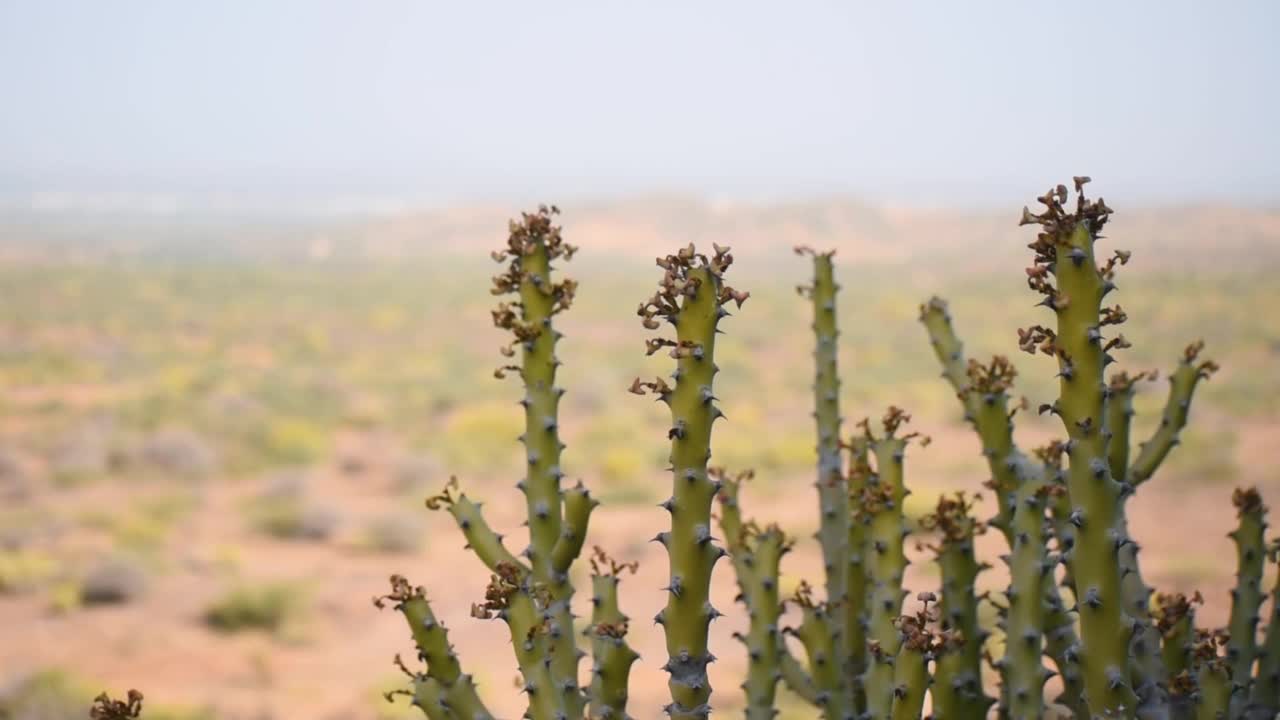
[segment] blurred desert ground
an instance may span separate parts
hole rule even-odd
[[[391,657],[414,657],[401,617],[370,604],[396,571],[427,587],[465,663],[500,717],[518,717],[522,704],[504,627],[468,617],[488,577],[447,516],[426,512],[422,500],[454,475],[521,547],[517,381],[493,379],[504,337],[490,325],[487,252],[501,244],[514,207],[490,206],[326,219],[120,211],[63,212],[51,207],[0,212],[0,696],[0,716],[45,720],[83,717],[89,694],[142,688],[154,718],[414,718],[402,700],[388,705],[380,693],[405,685]],[[582,281],[578,302],[563,319],[562,415],[569,479],[582,478],[606,504],[594,516],[590,541],[642,566],[624,596],[642,661],[633,672],[633,716],[656,719],[665,690],[661,633],[648,620],[661,605],[666,561],[658,546],[646,542],[668,519],[655,503],[668,495],[664,409],[624,391],[634,376],[667,372],[665,357],[645,358],[635,307],[659,277],[651,259],[690,241],[734,246],[733,284],[753,296],[725,327],[718,392],[728,419],[715,433],[713,462],[760,471],[746,496],[747,512],[804,538],[784,564],[787,585],[818,571],[811,418],[809,306],[793,292],[811,267],[791,246],[837,247],[845,428],[895,402],[934,443],[909,455],[910,514],[919,515],[945,490],[978,490],[987,473],[915,316],[919,302],[936,293],[946,297],[972,356],[1012,355],[1033,406],[1052,393],[1051,360],[1017,353],[1014,330],[1042,318],[1023,276],[1030,230],[1015,227],[1018,207],[966,211],[881,207],[833,198],[776,205],[706,202],[677,195],[564,207],[565,234],[582,252],[563,269]],[[1131,317],[1122,367],[1170,369],[1187,342],[1202,337],[1223,370],[1199,390],[1190,427],[1159,476],[1137,494],[1132,521],[1149,581],[1160,590],[1204,591],[1203,623],[1223,623],[1233,568],[1231,488],[1256,483],[1273,506],[1280,505],[1280,281],[1280,210],[1211,206],[1135,208],[1108,196],[1117,211],[1108,243],[1135,251],[1116,296]],[[741,624],[730,567],[724,563],[715,577],[717,604],[729,614],[714,627],[716,711],[734,710],[744,656],[729,634]],[[1139,438],[1155,423],[1166,386],[1160,381],[1139,395]],[[1020,414],[1019,434],[1027,446],[1056,436],[1058,421]],[[912,539],[911,590],[935,589],[937,572]],[[784,718],[814,714],[784,698]],[[982,550],[992,562],[1001,545],[988,536]]]

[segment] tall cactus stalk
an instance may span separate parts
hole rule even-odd
[[[1195,605],[1204,603],[1202,598],[1198,592],[1189,598],[1181,593],[1165,594],[1157,594],[1153,615],[1156,628],[1161,638],[1161,651],[1163,663],[1171,679],[1191,669],[1191,657],[1195,641]]]
[[[519,302],[501,303],[493,313],[494,324],[513,333],[512,347],[519,345],[522,362],[517,370],[524,385],[525,432],[520,437],[526,449],[526,477],[519,485],[526,498],[530,543],[525,552],[534,582],[548,588],[550,671],[568,715],[579,716],[585,701],[578,685],[578,662],[581,655],[575,644],[574,622],[570,607],[574,590],[567,573],[581,549],[593,503],[582,490],[567,499],[561,490],[562,471],[558,405],[564,390],[556,386],[556,371],[560,364],[554,349],[561,335],[552,325],[553,317],[571,306],[577,283],[570,278],[555,284],[551,277],[552,263],[559,258],[570,259],[577,249],[563,241],[560,228],[552,223],[558,208],[545,206],[510,225],[507,246],[493,255],[496,262],[507,262],[507,272],[494,278],[493,295],[518,294]]]
[[[986,365],[965,357],[963,344],[956,334],[946,301],[935,297],[920,306],[920,317],[942,369],[942,376],[953,388],[962,404],[965,420],[974,427],[991,475],[987,486],[995,492],[998,510],[990,523],[1003,534],[1012,552],[1015,542],[1013,518],[1020,486],[1028,478],[1035,482],[1055,483],[1061,469],[1047,464],[1037,468],[1014,442],[1012,421],[1017,408],[1008,396],[1017,373],[1006,357],[996,356]],[[1063,692],[1057,701],[1071,708],[1077,720],[1087,720],[1089,715],[1083,701],[1083,680],[1075,652],[1079,645],[1074,622],[1063,603],[1052,573],[1044,573],[1040,594],[1046,605],[1044,621],[1044,649],[1054,662],[1063,683]],[[1055,533],[1061,552],[1069,554],[1075,531],[1067,521],[1070,509],[1061,513],[1061,530]]]
[[[1252,678],[1252,670],[1258,655],[1257,631],[1263,595],[1261,584],[1266,555],[1265,533],[1267,508],[1256,488],[1236,489],[1232,498],[1239,517],[1238,527],[1230,535],[1237,547],[1237,567],[1236,584],[1231,593],[1231,605],[1228,628],[1229,640],[1227,655],[1231,683],[1242,691],[1232,696],[1232,715],[1236,716],[1247,698]]]
[[[787,628],[785,632],[796,637],[804,648],[808,659],[809,675],[818,690],[816,703],[823,711],[823,716],[829,719],[850,716],[851,710],[845,703],[845,697],[837,690],[844,685],[840,677],[843,672],[838,638],[833,629],[839,609],[826,602],[814,600],[812,588],[803,580],[791,601],[802,610],[802,621],[798,627]]]
[[[932,689],[933,714],[937,720],[983,720],[993,700],[985,694],[982,682],[982,648],[986,633],[978,623],[978,598],[975,587],[977,575],[989,566],[975,559],[974,537],[986,528],[972,517],[973,500],[960,491],[954,497],[944,496],[939,498],[935,511],[921,519],[922,528],[939,533],[934,549],[941,574],[940,622],[944,632],[950,632],[955,641],[937,658]]]
[[[868,586],[867,637],[869,651],[863,684],[867,705],[866,714],[873,720],[884,720],[890,717],[893,705],[894,672],[893,663],[901,644],[900,633],[894,622],[899,616],[906,592],[903,588],[903,579],[908,562],[902,545],[907,532],[902,506],[907,492],[904,483],[904,459],[907,443],[919,433],[897,434],[903,425],[910,420],[909,415],[897,407],[890,407],[882,421],[883,435],[874,435],[869,420],[862,420],[861,427],[870,452],[875,459],[875,472],[867,478],[859,514],[866,526],[865,545],[863,552]]]
[[[844,623],[850,650],[849,675],[854,694],[853,707],[860,716],[866,711],[866,695],[862,683],[867,661],[867,637],[866,626],[869,583],[865,560],[867,527],[860,517],[862,498],[872,473],[869,443],[865,436],[854,436],[847,444],[849,455],[847,479],[850,513],[848,548],[847,594]]]
[[[936,599],[932,592],[918,595],[923,607],[915,616],[908,615],[897,618],[896,623],[901,635],[900,646],[893,661],[892,720],[915,720],[922,716],[925,695],[930,683],[928,664],[939,650],[938,639],[928,627],[933,618],[928,604]]]
[[[831,691],[842,696],[839,705],[845,708],[854,707],[850,678],[861,670],[852,661],[854,650],[846,625],[845,607],[849,597],[849,538],[850,506],[840,447],[842,419],[840,415],[836,307],[836,293],[839,288],[834,279],[833,259],[834,251],[818,252],[806,247],[796,247],[796,254],[811,256],[813,261],[813,286],[797,288],[812,301],[813,310],[812,328],[816,339],[815,349],[814,412],[817,436],[817,478],[820,518],[818,534],[823,554],[827,603],[831,608],[830,629],[835,639],[841,669],[837,676],[837,685]]]
[[[1037,216],[1024,208],[1022,224],[1039,224],[1043,229],[1031,245],[1036,257],[1028,272],[1030,288],[1044,296],[1042,304],[1056,315],[1055,329],[1037,325],[1019,332],[1019,345],[1027,352],[1039,351],[1057,358],[1060,378],[1058,399],[1047,408],[1060,416],[1069,438],[1067,484],[1078,534],[1070,558],[1081,624],[1081,656],[1087,704],[1094,715],[1133,717],[1138,699],[1131,686],[1129,652],[1131,621],[1125,616],[1119,565],[1114,558],[1125,537],[1119,515],[1122,487],[1112,476],[1108,462],[1107,389],[1102,376],[1110,358],[1109,351],[1127,346],[1122,336],[1104,342],[1102,328],[1124,322],[1125,314],[1118,306],[1102,310],[1102,299],[1114,286],[1110,278],[1116,262],[1126,262],[1129,254],[1121,252],[1102,269],[1095,262],[1095,243],[1111,212],[1102,200],[1088,202],[1081,191],[1088,178],[1076,177],[1078,201],[1074,212],[1066,212],[1067,187],[1060,185],[1038,199],[1047,209]]]
[[[1192,670],[1178,676],[1173,683],[1173,694],[1180,700],[1188,700],[1193,707],[1195,720],[1227,720],[1230,716],[1231,697],[1233,693],[1229,660],[1224,654],[1228,641],[1228,634],[1222,630],[1211,631],[1197,630],[1192,656]]]
[[[1252,695],[1252,703],[1254,707],[1273,716],[1280,712],[1280,572],[1278,572],[1271,595],[1269,619],[1265,634],[1265,639],[1259,651],[1259,659],[1257,673]],[[1280,540],[1275,540],[1268,549],[1268,558],[1280,571]]]
[[[677,363],[673,388],[660,378],[648,383],[635,380],[631,391],[641,394],[651,392],[670,407],[673,422],[667,434],[672,444],[670,460],[673,476],[673,494],[663,505],[671,515],[671,530],[657,536],[669,553],[670,569],[667,606],[654,619],[664,627],[669,658],[666,666],[671,701],[664,710],[675,720],[707,718],[711,689],[705,666],[714,659],[708,649],[708,626],[719,613],[709,603],[709,589],[713,566],[726,552],[712,542],[710,512],[718,487],[707,475],[712,425],[722,414],[715,404],[713,381],[718,369],[715,364],[715,336],[720,319],[728,314],[724,306],[731,299],[740,306],[748,294],[737,292],[723,283],[723,275],[734,259],[727,248],[717,247],[712,258],[697,253],[692,243],[686,248],[658,260],[665,273],[657,293],[638,308],[646,329],[655,330],[661,326],[659,316],[676,328],[676,339],[657,338],[646,341],[650,355],[667,346]]]
[[[1044,472],[1031,468],[1019,482],[1012,519],[1012,548],[1006,559],[1010,569],[1010,584],[1006,594],[1007,601],[1005,654],[1000,662],[1005,696],[1004,714],[1014,720],[1042,717],[1044,711],[1043,686],[1050,676],[1042,661],[1046,617],[1051,608],[1042,592],[1054,566],[1047,553],[1047,504],[1054,487],[1048,483]],[[1061,452],[1061,445],[1056,443],[1036,453],[1045,459]]]
[[[629,627],[629,619],[620,608],[618,589],[621,575],[625,572],[635,573],[639,563],[621,563],[611,558],[600,548],[596,546],[590,559],[592,585],[593,586],[591,624],[584,632],[590,638],[592,650],[592,678],[588,692],[589,698],[588,717],[598,720],[630,720],[627,710],[630,671],[633,664],[639,657],[626,641]]]
[[[720,468],[708,469],[722,485],[719,495],[721,508],[719,520],[735,571],[739,592],[737,599],[747,608],[749,630],[744,634],[735,632],[735,637],[746,646],[748,661],[747,677],[741,687],[746,695],[746,720],[771,720],[776,714],[775,704],[777,684],[782,677],[781,658],[784,649],[779,624],[783,609],[779,586],[780,562],[783,555],[790,551],[792,544],[777,525],[772,525],[762,530],[754,523],[742,521],[739,497],[742,483],[755,475],[751,470],[732,475]]]

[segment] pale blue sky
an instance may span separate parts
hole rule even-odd
[[[1280,198],[1280,2],[1076,1],[798,2],[479,2],[268,0],[0,0],[0,192],[103,191],[394,195],[439,201],[533,196],[563,198],[663,191],[770,198],[845,193],[893,202],[1018,204],[1044,186],[1083,171],[1106,183],[1109,195],[1155,201],[1201,198],[1270,204]]]

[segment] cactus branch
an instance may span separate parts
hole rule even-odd
[[[970,515],[977,498],[958,491],[954,496],[940,496],[934,513],[921,519],[921,528],[938,533],[937,544],[934,548],[942,579],[942,590],[939,611],[942,629],[951,633],[956,642],[938,658],[932,694],[935,715],[939,718],[957,720],[980,720],[985,717],[993,700],[985,695],[981,676],[982,646],[986,633],[978,623],[978,598],[975,587],[976,577],[987,567],[975,559],[974,537],[985,530],[985,526]]]
[[[629,692],[629,679],[631,666],[639,657],[626,641],[630,619],[620,610],[618,589],[622,572],[636,572],[637,563],[620,563],[612,559],[599,547],[594,550],[591,561],[593,594],[591,624],[584,632],[591,640],[593,663],[592,679],[589,690],[589,718],[603,720],[630,720],[626,710]]]
[[[965,357],[962,343],[956,334],[946,301],[935,297],[920,306],[920,320],[928,332],[931,344],[943,369],[942,375],[954,389],[964,409],[964,418],[976,429],[991,476],[988,486],[996,493],[998,511],[990,524],[1000,530],[1012,552],[1015,542],[1012,525],[1014,510],[1018,506],[1017,491],[1024,478],[1056,482],[1061,469],[1047,464],[1039,468],[1014,444],[1012,420],[1020,406],[1011,406],[1010,392],[1017,373],[1007,358],[997,355],[986,365]],[[1045,573],[1041,593],[1047,606],[1044,622],[1046,652],[1052,659],[1063,681],[1064,691],[1057,701],[1070,707],[1078,720],[1087,720],[1089,713],[1082,700],[1082,678],[1078,663],[1073,659],[1079,643],[1072,618],[1068,615],[1052,573]],[[1071,511],[1068,507],[1055,527],[1059,549],[1068,555],[1074,541],[1074,528],[1065,522]],[[1056,505],[1066,503],[1065,494],[1054,500]]]
[[[1101,332],[1105,326],[1122,323],[1125,317],[1120,307],[1101,309],[1102,298],[1112,287],[1113,262],[1100,269],[1095,262],[1095,241],[1112,211],[1100,200],[1088,202],[1081,191],[1088,178],[1075,178],[1078,199],[1074,213],[1065,209],[1068,193],[1061,184],[1039,199],[1046,209],[1038,216],[1024,209],[1023,224],[1040,224],[1043,230],[1030,246],[1036,257],[1027,272],[1029,288],[1044,296],[1042,304],[1056,315],[1055,329],[1037,325],[1019,332],[1019,346],[1025,351],[1046,353],[1057,358],[1060,379],[1058,400],[1047,408],[1059,415],[1067,432],[1067,484],[1078,531],[1071,555],[1072,571],[1080,617],[1084,684],[1089,708],[1094,715],[1132,717],[1137,702],[1129,672],[1129,624],[1125,616],[1119,567],[1114,555],[1125,539],[1119,520],[1121,485],[1112,477],[1108,463],[1105,367],[1112,360],[1108,350],[1124,346],[1123,341],[1104,342]],[[1128,261],[1128,254],[1120,253],[1120,262]]]
[[[439,684],[439,696],[457,720],[492,720],[493,716],[480,699],[470,675],[463,673],[457,656],[449,642],[446,628],[436,618],[422,588],[412,586],[403,576],[393,575],[391,579],[391,593],[373,600],[376,606],[382,608],[390,601],[395,609],[402,614],[407,622],[421,660],[426,663],[426,676]]]
[[[1273,716],[1280,711],[1280,573],[1278,573],[1271,596],[1271,610],[1264,641],[1260,649],[1257,673],[1252,698],[1254,705],[1267,711],[1269,716]],[[1280,565],[1280,540],[1275,540],[1268,549],[1268,556],[1272,564]]]
[[[568,569],[581,551],[593,502],[580,485],[566,493],[561,490],[562,471],[558,408],[564,390],[556,386],[556,373],[560,363],[555,350],[561,335],[553,326],[553,317],[570,308],[578,285],[573,279],[552,280],[553,262],[571,259],[577,249],[563,240],[560,227],[553,223],[559,208],[542,206],[534,213],[524,213],[520,221],[511,221],[506,246],[492,255],[496,262],[505,264],[505,272],[493,278],[493,295],[517,295],[518,301],[500,303],[492,313],[495,326],[510,332],[514,338],[502,354],[511,356],[518,345],[522,362],[518,368],[524,391],[525,432],[519,437],[526,449],[526,476],[519,486],[525,495],[530,542],[525,552],[534,582],[550,591],[546,610],[551,616],[549,634],[550,670],[562,704],[570,715],[578,716],[586,702],[578,686],[578,659],[571,603],[574,590],[568,579]],[[512,564],[504,557],[500,563]]]
[[[674,389],[660,379],[650,383],[633,382],[633,392],[651,392],[671,408],[672,423],[667,435],[671,441],[670,463],[673,473],[673,494],[665,506],[671,514],[671,531],[662,538],[671,562],[667,605],[655,619],[664,627],[669,658],[666,664],[671,701],[665,711],[675,720],[700,720],[708,716],[711,690],[705,667],[714,659],[708,649],[708,627],[718,613],[708,601],[713,564],[726,553],[712,542],[710,511],[718,487],[706,475],[713,421],[722,415],[715,403],[713,384],[718,369],[715,364],[715,337],[720,319],[728,314],[724,305],[731,299],[739,306],[748,297],[723,284],[723,275],[734,259],[727,248],[716,247],[714,257],[701,256],[692,245],[657,261],[665,272],[657,294],[641,305],[638,312],[646,329],[658,329],[662,317],[676,328],[676,340],[658,338],[647,342],[650,353],[667,346],[677,363]]]
[[[867,526],[863,553],[868,585],[867,639],[868,645],[867,667],[863,681],[868,713],[872,720],[883,720],[890,717],[894,695],[893,662],[901,645],[900,633],[894,622],[900,613],[906,592],[902,586],[907,563],[902,542],[907,533],[902,507],[906,494],[903,466],[906,446],[911,439],[919,437],[917,433],[898,435],[898,431],[910,416],[897,407],[890,407],[883,419],[883,435],[873,434],[869,420],[860,423],[868,447],[875,460],[875,472],[868,477],[860,505],[860,518]],[[928,438],[921,438],[921,444],[927,443]]]
[[[847,679],[856,671],[852,666],[853,647],[846,625],[845,613],[840,610],[849,599],[848,571],[850,507],[840,448],[841,420],[839,399],[840,383],[838,372],[838,329],[836,315],[836,293],[839,288],[834,279],[833,259],[834,251],[818,252],[806,247],[796,247],[796,253],[813,257],[813,286],[802,290],[812,301],[815,345],[814,413],[817,437],[817,480],[820,520],[818,536],[822,549],[826,583],[826,597],[833,610],[829,620],[836,643],[841,670],[837,675],[837,685],[830,691],[842,696],[841,705],[851,705],[853,701],[851,686]]]
[[[742,686],[747,696],[746,717],[750,720],[771,720],[775,714],[776,685],[783,673],[779,665],[784,646],[779,631],[779,620],[783,608],[779,596],[780,559],[791,547],[791,542],[776,525],[762,531],[755,524],[742,522],[739,495],[742,484],[755,475],[750,469],[733,475],[717,467],[708,471],[721,485],[718,497],[720,504],[720,524],[735,572],[739,589],[738,599],[747,608],[749,623],[747,634],[736,633],[734,637],[745,645],[748,655],[748,677]]]
[[[1218,369],[1218,365],[1211,360],[1200,360],[1199,355],[1205,344],[1201,341],[1197,341],[1187,347],[1177,368],[1170,376],[1170,392],[1163,411],[1160,425],[1150,439],[1144,442],[1126,477],[1131,484],[1137,486],[1149,479],[1178,441],[1179,434],[1186,424],[1194,392],[1199,381],[1210,378]]]
[[[452,477],[441,492],[428,498],[425,503],[429,510],[447,510],[462,531],[469,547],[491,572],[495,572],[500,565],[512,565],[524,567],[504,545],[502,536],[493,531],[483,517],[480,503],[474,503],[457,490],[458,484],[456,477]]]
[[[1232,499],[1239,515],[1239,526],[1230,535],[1237,547],[1237,566],[1236,585],[1231,594],[1232,599],[1228,626],[1229,642],[1227,646],[1227,659],[1232,684],[1247,691],[1252,680],[1252,669],[1258,654],[1257,631],[1260,607],[1263,601],[1262,578],[1266,555],[1265,533],[1267,508],[1256,488],[1235,490]],[[1241,695],[1233,698],[1233,707],[1241,700]]]

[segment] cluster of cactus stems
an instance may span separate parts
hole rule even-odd
[[[672,495],[662,503],[671,524],[655,536],[670,560],[665,605],[653,619],[665,633],[669,700],[661,710],[672,718],[702,720],[711,712],[709,624],[722,614],[710,602],[713,568],[729,555],[747,622],[735,636],[744,646],[748,669],[741,687],[748,720],[773,719],[782,684],[830,720],[907,720],[923,716],[927,696],[937,720],[979,720],[997,703],[1000,718],[1041,718],[1054,701],[1077,718],[1267,718],[1280,710],[1280,580],[1272,592],[1270,623],[1259,640],[1263,568],[1280,554],[1280,542],[1266,546],[1265,506],[1255,489],[1236,492],[1238,572],[1227,629],[1197,630],[1193,617],[1200,595],[1154,594],[1142,579],[1138,544],[1130,537],[1125,504],[1178,444],[1198,384],[1217,369],[1198,342],[1188,346],[1173,373],[1159,427],[1132,452],[1133,395],[1155,372],[1108,373],[1115,352],[1129,346],[1123,335],[1105,339],[1104,330],[1127,320],[1122,308],[1102,306],[1129,254],[1120,250],[1100,265],[1094,251],[1112,209],[1082,195],[1087,178],[1076,178],[1073,210],[1063,185],[1043,195],[1041,214],[1024,209],[1022,223],[1039,225],[1027,280],[1055,321],[1018,331],[1019,348],[1057,360],[1058,395],[1039,409],[1062,420],[1063,438],[1027,452],[1014,441],[1014,419],[1028,403],[1012,395],[1017,372],[1004,355],[984,363],[966,357],[944,300],[923,303],[919,318],[986,459],[994,515],[977,517],[979,494],[944,495],[918,527],[941,572],[939,592],[919,592],[916,612],[904,612],[907,539],[905,457],[908,446],[929,439],[905,428],[911,417],[897,406],[843,438],[833,253],[796,248],[813,262],[813,283],[798,289],[812,303],[818,516],[824,598],[805,580],[790,598],[781,597],[782,560],[796,543],[777,526],[746,518],[739,497],[751,475],[710,466],[712,427],[722,415],[715,392],[717,336],[722,321],[749,296],[724,283],[734,255],[718,245],[708,256],[691,245],[656,260],[663,273],[657,291],[637,309],[646,330],[674,329],[674,335],[645,340],[648,355],[663,352],[676,362],[669,377],[634,381],[630,390],[668,405]],[[562,487],[555,318],[573,302],[575,282],[552,279],[552,262],[572,256],[548,207],[512,223],[493,292],[518,296],[494,310],[494,323],[514,336],[502,354],[521,361],[498,369],[496,375],[518,374],[524,385],[526,477],[517,484],[526,499],[529,545],[517,556],[452,480],[427,506],[449,511],[492,580],[471,615],[508,624],[531,719],[628,718],[628,681],[638,656],[626,642],[629,620],[619,606],[619,576],[636,569],[596,548],[591,558],[591,623],[576,630],[570,569],[581,554],[595,502],[583,486]],[[397,575],[379,607],[391,603],[407,620],[424,668],[410,671],[413,703],[433,720],[492,718],[422,590]],[[990,526],[1007,544],[1008,587],[998,595],[977,592],[977,578],[990,567],[975,553],[975,539]],[[979,619],[983,600],[995,606],[1004,641],[1002,657],[991,658]],[[590,681],[579,683],[579,636],[586,636],[592,654]],[[798,610],[799,624],[784,628],[788,604]],[[984,658],[999,677],[998,687],[985,682]],[[1061,693],[1050,700],[1044,689],[1056,674]]]

